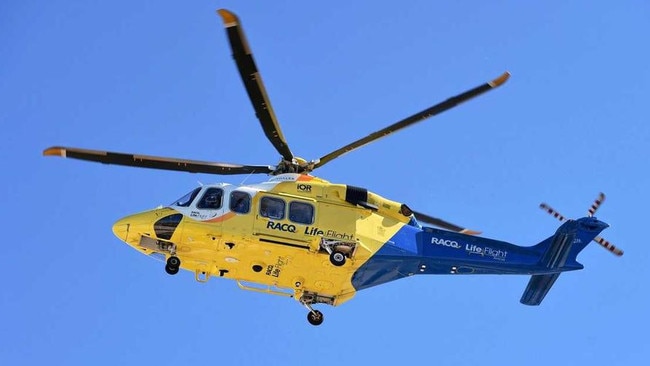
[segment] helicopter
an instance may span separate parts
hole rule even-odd
[[[358,291],[415,275],[521,274],[532,276],[519,302],[539,306],[561,273],[583,269],[576,256],[593,240],[619,257],[624,252],[598,235],[609,225],[593,216],[606,197],[601,193],[589,209],[587,216],[575,220],[567,219],[547,204],[539,206],[563,223],[554,234],[535,245],[526,247],[479,236],[478,232],[414,210],[407,205],[381,196],[362,187],[328,182],[311,174],[314,170],[343,155],[406,127],[416,124],[503,85],[510,77],[508,71],[492,80],[454,96],[329,153],[318,159],[308,161],[293,154],[280,128],[238,17],[229,10],[219,9],[235,63],[258,120],[267,138],[282,158],[277,165],[246,165],[182,159],[56,146],[45,149],[43,155],[134,167],[219,175],[266,174],[270,178],[262,183],[235,185],[224,183],[201,185],[169,205],[120,218],[111,228],[117,238],[143,254],[162,261],[167,274],[174,275],[182,269],[192,272],[196,281],[206,282],[213,277],[234,280],[241,289],[293,298],[306,308],[308,322],[316,326],[323,323],[324,314],[313,306],[319,304],[338,306],[352,299]]]

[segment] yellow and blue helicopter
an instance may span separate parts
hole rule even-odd
[[[293,154],[280,129],[238,18],[230,11],[222,9],[217,13],[222,17],[236,64],[265,135],[282,157],[277,166],[227,164],[63,147],[50,147],[43,154],[118,165],[221,175],[246,174],[268,174],[270,179],[262,183],[238,186],[222,183],[198,187],[168,206],[124,217],[114,224],[113,231],[117,237],[143,254],[163,260],[167,274],[174,275],[182,268],[193,273],[197,281],[205,282],[214,276],[235,280],[242,289],[293,297],[308,309],[308,321],[315,326],[323,322],[323,314],[311,306],[320,303],[336,306],[349,300],[360,290],[418,274],[519,274],[532,275],[520,301],[528,305],[539,305],[561,273],[584,268],[575,258],[593,239],[618,256],[623,252],[597,235],[609,225],[592,217],[605,198],[601,193],[584,218],[568,220],[547,205],[540,206],[563,222],[554,235],[529,248],[476,236],[480,233],[413,210],[405,204],[388,199],[360,187],[332,183],[311,175],[312,171],[342,155],[399,130],[438,114],[502,85],[510,77],[507,72],[493,80],[455,96],[314,160],[308,161]]]

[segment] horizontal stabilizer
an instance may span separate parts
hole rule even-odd
[[[542,301],[553,285],[559,276],[560,272],[555,274],[543,275],[533,275],[530,280],[520,300],[521,303],[527,305],[539,305]]]

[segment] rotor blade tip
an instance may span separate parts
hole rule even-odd
[[[469,229],[462,229],[464,230],[460,231],[461,234],[472,235],[480,235],[482,232]]]
[[[498,87],[504,83],[508,80],[511,74],[507,71],[502,74],[502,75],[488,83],[493,88]]]
[[[43,156],[56,156],[65,157],[65,149],[58,147],[52,147],[48,148],[43,151]]]
[[[217,12],[222,18],[224,25],[228,26],[234,24],[238,22],[237,16],[233,13],[226,9],[218,9]]]

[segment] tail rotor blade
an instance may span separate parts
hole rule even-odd
[[[565,220],[567,219],[563,216],[557,211],[545,203],[541,203],[539,207],[557,219],[561,222],[567,221]]]
[[[605,196],[604,193],[601,192],[592,205],[588,211],[588,216],[591,217],[592,217],[605,200]]]
[[[622,256],[624,252],[620,249],[615,246],[605,239],[599,236],[593,239],[596,242],[612,253],[617,256]]]

